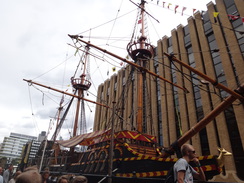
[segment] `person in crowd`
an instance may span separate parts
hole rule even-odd
[[[3,169],[4,168],[0,167],[0,183],[3,183],[3,176],[2,175]]]
[[[3,183],[8,183],[9,181],[12,177],[13,165],[11,164],[7,167],[9,168],[5,170],[3,174]]]
[[[67,177],[66,176],[63,176],[59,177],[59,178],[57,182],[58,183],[69,183],[69,181]]]
[[[17,176],[19,176],[22,172],[21,171],[17,171],[14,175],[12,179],[10,179],[9,183],[15,183],[17,178]]]
[[[50,173],[48,169],[44,169],[44,172],[42,174],[42,183],[51,183],[51,181],[49,179]]]
[[[16,183],[42,183],[42,177],[39,173],[37,168],[33,167],[32,168],[28,168],[24,170],[24,172],[17,176],[16,181]]]
[[[181,148],[182,158],[179,159],[174,165],[174,182],[182,183],[186,182],[189,183],[193,183],[193,177],[196,179],[204,181],[206,181],[206,178],[204,173],[201,167],[201,165],[197,157],[196,158],[196,153],[193,146],[189,144],[183,144]],[[195,171],[189,164],[190,161],[193,161],[197,166],[199,170],[199,172]]]
[[[84,176],[76,176],[72,181],[72,183],[88,183],[88,181],[86,177]]]

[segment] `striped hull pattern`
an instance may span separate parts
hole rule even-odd
[[[160,158],[160,155],[156,156],[149,155],[149,151],[145,154],[138,152],[138,148],[133,147],[133,145],[126,143],[122,144],[116,144],[114,151],[113,166],[114,171],[113,175],[117,182],[122,182],[126,180],[126,182],[135,182],[134,179],[140,179],[142,183],[145,178],[145,182],[150,182],[152,178],[152,182],[157,182],[157,178],[162,181],[165,177],[167,175],[168,171],[178,159],[176,158]],[[80,154],[78,163],[67,164],[51,165],[49,170],[52,172],[64,172],[70,174],[80,174],[84,175],[88,177],[89,181],[97,181],[108,174],[108,150],[109,146],[105,144],[105,146],[81,153]],[[210,179],[214,176],[220,174],[221,170],[217,165],[216,156],[211,155],[207,156],[202,156],[198,157],[207,178]],[[194,169],[197,171],[199,170],[191,164]],[[154,149],[155,153],[160,150]]]

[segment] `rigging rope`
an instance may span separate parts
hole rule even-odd
[[[78,33],[78,35],[82,35],[82,34],[97,28],[107,24],[115,20],[115,19],[111,19],[113,20],[110,20],[106,22],[94,27],[80,33]],[[133,9],[135,10],[132,10],[120,16],[116,17],[116,19],[124,17],[125,16],[135,11],[137,9]]]
[[[36,120],[33,108],[32,100],[31,96],[30,87],[31,85],[28,84],[28,90],[30,103],[32,116],[35,128],[35,130],[37,130],[36,134],[37,132],[37,135],[40,131],[39,126],[38,128],[38,124]]]
[[[71,58],[74,56],[71,56],[69,57],[59,64],[49,70],[38,76],[32,79],[33,80],[37,80],[35,79],[39,78],[44,75],[55,69],[61,65],[65,63]]]

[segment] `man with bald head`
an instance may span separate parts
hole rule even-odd
[[[196,158],[196,153],[193,146],[189,144],[183,144],[181,148],[182,158],[181,158],[175,163],[174,168],[174,182],[183,183],[193,183],[193,177],[196,179],[204,181],[206,181],[206,178],[204,173],[202,169],[199,161],[197,157]],[[199,170],[199,172],[195,171],[189,164],[190,161],[193,161],[197,166]]]

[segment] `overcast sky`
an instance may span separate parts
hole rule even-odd
[[[1,69],[0,76],[1,80],[0,87],[1,91],[0,100],[0,142],[12,132],[36,136],[42,131],[47,131],[51,117],[55,116],[61,95],[42,88],[29,87],[23,79],[31,79],[40,83],[72,92],[69,82],[79,60],[79,55],[73,56],[76,50],[66,43],[73,44],[67,34],[80,34],[86,36],[91,36],[90,41],[110,51],[115,52],[122,57],[126,57],[126,53],[125,48],[132,33],[135,22],[137,10],[136,6],[128,0],[65,0],[44,0],[40,1],[30,0],[0,0],[0,27],[0,59]],[[157,23],[153,18],[148,18],[149,34],[153,45],[156,45],[157,40],[166,35],[170,36],[171,30],[175,28],[180,24],[187,25],[187,19],[192,13],[193,8],[200,11],[208,9],[205,7],[209,0],[171,0],[165,1],[165,8],[163,8],[163,1],[155,1],[148,0],[147,7],[148,12],[161,23]],[[97,85],[107,79],[113,74],[112,67],[120,68],[119,61],[115,60],[114,65],[102,61],[96,60],[91,65],[91,75],[93,84]],[[87,121],[88,131],[92,130],[95,105],[87,104],[92,112],[86,113]],[[122,42],[106,40],[105,37],[116,37],[125,38]],[[97,86],[91,86],[91,92],[96,95]],[[179,5],[178,11],[175,15],[174,10],[175,5]],[[181,13],[183,6],[187,7],[182,17]],[[94,100],[91,93],[88,98]],[[170,2],[170,10],[166,8]],[[65,128],[69,128],[68,123]],[[69,131],[67,129],[66,136]]]

